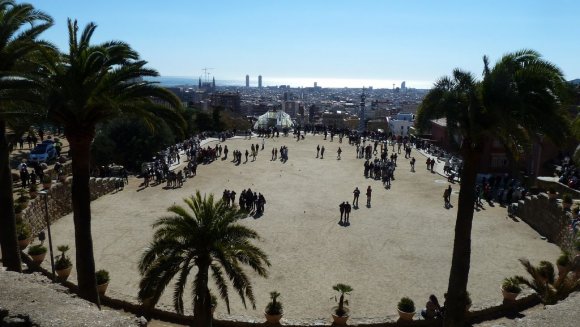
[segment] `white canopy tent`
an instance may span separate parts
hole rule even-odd
[[[255,129],[260,128],[268,128],[273,127],[282,128],[286,127],[291,129],[294,125],[291,118],[288,114],[281,110],[277,111],[269,111],[259,117],[254,126]]]

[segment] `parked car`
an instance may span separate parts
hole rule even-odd
[[[33,164],[40,163],[47,163],[55,159],[56,159],[56,150],[53,144],[48,142],[46,142],[36,146],[30,153],[28,159],[29,163]]]

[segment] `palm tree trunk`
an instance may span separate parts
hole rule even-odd
[[[96,285],[95,268],[91,226],[90,193],[89,183],[90,175],[90,145],[93,138],[94,132],[89,131],[73,132],[67,131],[66,136],[69,142],[72,161],[72,172],[73,176],[72,187],[72,201],[75,232],[76,260],[76,264],[79,292],[79,296],[100,306]]]
[[[474,208],[474,192],[476,180],[477,169],[479,162],[480,155],[478,150],[472,148],[470,139],[464,139],[462,146],[462,153],[464,160],[464,166],[461,175],[461,182],[455,231],[452,262],[449,280],[447,295],[445,302],[445,313],[444,326],[449,327],[463,327],[465,318],[467,299],[466,288],[467,288],[470,266],[471,244],[471,236]]]
[[[196,295],[194,301],[194,309],[193,326],[198,327],[212,327],[211,302],[211,298],[209,292],[208,284],[209,280],[209,259],[207,262],[199,263],[198,266],[198,272],[196,278],[199,283],[199,289],[196,290]],[[207,261],[205,260],[199,260],[202,261]]]
[[[17,240],[13,198],[12,179],[9,158],[8,142],[6,136],[6,122],[0,119],[0,210],[0,244],[2,255],[2,261],[3,265],[7,270],[21,272],[21,260]]]

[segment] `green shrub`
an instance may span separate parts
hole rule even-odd
[[[557,261],[557,265],[565,267],[569,265],[570,263],[570,259],[568,253],[564,252],[563,251],[559,257],[558,257]]]
[[[65,245],[62,245],[57,247],[58,251],[60,251],[62,255],[57,256],[57,260],[55,264],[55,268],[56,270],[60,270],[68,268],[72,266],[72,262],[70,260],[66,255],[66,253],[69,249],[69,246]]]
[[[42,183],[44,184],[48,184],[52,183],[52,179],[50,175],[51,174],[47,174],[43,175],[42,179]]]
[[[399,301],[397,306],[400,311],[408,313],[414,313],[416,309],[415,310],[415,306],[414,301],[407,297],[404,297]]]
[[[340,296],[338,301],[338,305],[335,309],[335,314],[338,316],[342,317],[347,315],[349,311],[347,307],[349,303],[348,300],[345,300],[345,295],[351,294],[349,293],[353,291],[353,289],[351,286],[344,284],[340,283],[333,286],[333,290],[339,292]],[[336,296],[335,299],[336,301]]]
[[[23,223],[16,225],[17,237],[19,241],[29,239],[31,236],[31,229],[29,225],[24,223]]]
[[[572,199],[573,201],[572,197],[569,193],[565,193],[567,194],[564,194],[562,199],[563,203],[568,204],[572,204]]]
[[[502,285],[502,289],[507,292],[519,294],[522,290],[520,286],[520,284],[516,279],[512,278],[505,278],[503,281]]]
[[[281,294],[276,291],[272,291],[271,293],[270,291],[270,297],[271,301],[268,304],[266,308],[266,314],[271,315],[279,315],[283,313],[283,306],[281,302],[277,301],[277,299],[280,295]]]
[[[108,283],[110,279],[109,272],[105,270],[101,269],[102,270],[98,270],[95,274],[96,278],[96,284],[98,285],[102,285]]]
[[[31,255],[39,255],[43,254],[47,252],[47,248],[44,246],[39,244],[31,246],[28,250],[28,254]]]

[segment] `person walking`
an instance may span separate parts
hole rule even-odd
[[[319,158],[320,150],[320,145],[317,145],[317,153],[316,158]]]
[[[320,151],[321,155],[321,159],[323,159],[325,149],[324,146],[322,146]]]
[[[371,200],[372,190],[370,185],[369,185],[366,192],[367,200],[367,204],[366,204],[370,209],[371,204]]]
[[[337,160],[340,160],[341,158],[341,153],[342,151],[340,147],[339,147],[337,151]]]
[[[414,157],[412,157],[410,161],[411,168],[411,172],[415,172],[415,163],[416,161]]]
[[[360,194],[360,189],[359,191],[358,187],[355,187],[355,190],[353,192],[354,196],[353,201],[353,206],[354,208],[358,208],[358,202]]]
[[[343,218],[345,211],[345,202],[343,202],[339,205],[340,215],[340,220],[339,224],[343,225]]]

